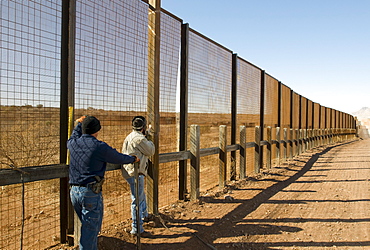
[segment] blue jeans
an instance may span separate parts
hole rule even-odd
[[[144,230],[142,224],[143,226],[143,218],[147,217],[148,215],[146,200],[145,189],[145,178],[143,175],[139,175],[139,216],[140,214],[139,223],[140,231],[139,231],[141,234]],[[132,177],[125,180],[130,184],[131,193],[131,197],[132,201],[131,205],[132,227],[131,234],[134,234],[138,232],[137,227],[136,214],[136,202],[135,183],[135,179],[136,178]]]
[[[91,191],[88,187],[84,187],[72,186],[70,192],[71,201],[75,211],[81,222],[81,235],[79,245],[79,250],[97,250],[97,237],[102,225],[103,213],[103,200],[102,193],[97,194]]]

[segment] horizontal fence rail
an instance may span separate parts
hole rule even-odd
[[[68,177],[68,170],[69,166],[65,164],[57,164],[55,165],[51,165],[27,167],[16,169],[0,169],[0,186],[24,183],[45,180],[64,178]],[[304,143],[311,143],[319,145],[325,145],[329,143],[320,143],[320,140],[327,140],[332,142],[333,138],[338,137],[342,139],[337,139],[336,142],[356,138],[356,130],[351,130],[346,132],[338,131],[337,133],[316,135],[311,137],[301,138],[290,140],[274,140],[268,141],[266,140],[258,142],[246,142],[244,146],[239,144],[227,145],[226,150],[228,152],[232,152],[239,151],[241,147],[246,148],[253,148],[257,146],[269,146],[279,144],[299,143],[301,145]],[[189,160],[194,157],[189,150],[187,151],[174,152],[159,154],[159,163],[175,162],[185,160]],[[206,148],[200,149],[199,154],[200,157],[219,154],[221,149],[218,147],[214,147],[210,148]],[[107,171],[119,170],[123,166],[116,164],[107,164]],[[316,130],[311,132],[322,132],[323,131]]]

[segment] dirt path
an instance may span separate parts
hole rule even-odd
[[[161,216],[166,222],[166,227],[153,228],[147,225],[146,229],[153,234],[148,238],[141,238],[142,249],[352,249],[370,249],[370,140],[360,140],[336,145],[326,148],[319,148],[303,154],[287,163],[247,180],[236,182],[223,191],[212,191],[203,195],[200,201],[177,203],[161,210]],[[99,239],[99,249],[135,249],[135,240],[128,235],[129,224],[126,222],[111,229],[106,230]]]

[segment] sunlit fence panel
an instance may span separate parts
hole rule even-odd
[[[271,127],[271,140],[276,140],[276,127],[278,127],[279,109],[279,88],[280,84],[277,80],[269,75],[265,75],[265,93],[264,116],[264,131],[263,129],[264,134],[263,139],[266,140],[268,139],[267,131],[266,127]],[[271,145],[271,149],[272,161],[275,161],[276,152],[276,144]],[[264,158],[263,163],[267,163],[266,159],[267,155],[264,150]],[[267,149],[267,146],[263,147]]]
[[[231,120],[231,86],[232,53],[228,50],[201,35],[191,29],[189,36],[189,54],[188,107],[188,125],[195,124],[200,125],[201,140],[200,144],[200,148],[218,147],[219,135],[219,125],[226,125],[230,128]],[[218,166],[214,163],[218,161],[218,155],[203,157],[200,165],[201,184],[201,190],[205,190],[215,185],[218,181]],[[229,135],[227,140],[230,141],[230,132]]]
[[[0,1],[0,35],[1,39],[0,54],[0,97],[0,169],[18,168],[59,163],[59,125],[60,73],[61,1]],[[51,181],[28,183],[23,186],[19,184],[2,187],[0,191],[1,196],[0,205],[0,249],[17,249],[22,246],[28,249],[40,249],[55,244],[59,236],[59,181]]]
[[[307,129],[313,129],[313,102],[310,100],[308,100],[307,103]]]
[[[301,125],[302,129],[307,129],[307,99],[304,97],[302,97],[301,100]]]
[[[131,120],[136,115],[146,115],[147,106],[148,58],[148,5],[140,1],[134,0],[122,1],[116,0],[114,1],[77,1],[76,10],[76,48],[75,93],[75,119],[81,115],[94,115],[101,121],[102,127],[99,138],[121,152],[124,139],[132,131]],[[130,218],[130,196],[128,192],[129,188],[118,169],[117,171],[106,172],[106,183],[103,189],[105,204],[104,226],[117,222],[117,218]]]
[[[159,153],[178,152],[179,138],[178,124],[179,120],[179,83],[180,77],[179,73],[180,63],[181,29],[182,21],[166,13],[162,12],[161,19],[161,44],[160,51],[161,55],[160,74],[160,125],[159,149]],[[160,207],[170,204],[178,200],[179,195],[178,190],[178,162],[160,163],[159,176],[159,194],[160,192],[159,203]]]
[[[237,63],[237,128],[238,134],[237,138],[240,139],[240,129],[239,131],[240,126],[246,126],[246,141],[251,142],[255,140],[255,126],[260,126],[261,86],[261,70],[255,66],[246,61],[241,58],[238,58]],[[249,174],[253,173],[254,169],[254,148],[248,148],[246,154],[247,163],[246,169],[246,173]]]
[[[320,113],[321,109],[320,108],[320,104],[318,103],[313,103],[314,107],[313,111],[314,113],[313,117],[314,121],[314,125],[313,128],[316,129],[320,128]]]
[[[291,89],[288,87],[282,84],[281,91],[281,139],[286,139],[290,139],[291,115]],[[287,144],[284,148],[280,146],[281,154],[282,155],[284,155],[284,151],[286,148],[286,150],[288,157],[290,152],[290,148]],[[284,129],[286,129],[285,133],[284,130]],[[284,138],[284,134],[285,134],[285,138]]]
[[[301,120],[300,122],[301,108],[300,99],[300,95],[295,92],[293,92],[293,108],[292,112],[293,126],[294,129],[298,129],[300,128]]]

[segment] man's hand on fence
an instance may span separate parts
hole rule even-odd
[[[86,117],[87,116],[82,116],[75,121],[81,123],[83,122],[83,121]]]
[[[152,140],[153,136],[153,130],[151,124],[149,124],[147,130],[145,132],[145,136],[148,140]]]
[[[135,155],[131,155],[135,157],[135,161],[132,163],[136,163],[140,161],[140,159]]]

